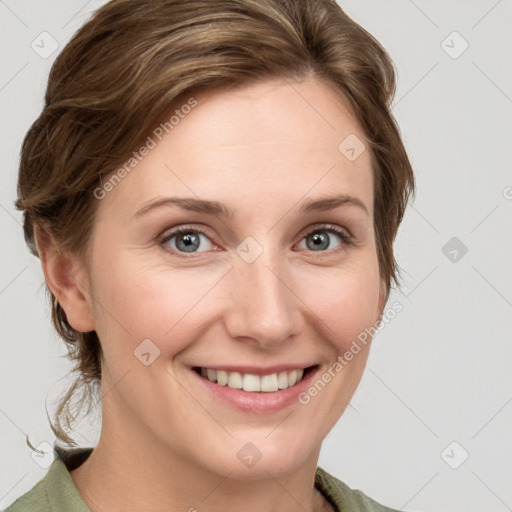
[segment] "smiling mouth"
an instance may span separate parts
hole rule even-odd
[[[192,369],[203,378],[221,386],[225,386],[234,389],[243,390],[247,392],[275,392],[289,388],[301,382],[305,375],[319,365],[316,365],[305,368],[300,368],[289,371],[283,371],[261,376],[249,373],[243,373],[235,371],[230,371],[218,370],[207,368],[195,367]]]

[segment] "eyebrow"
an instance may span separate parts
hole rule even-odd
[[[214,200],[209,200],[193,198],[171,197],[166,197],[147,204],[137,211],[132,218],[135,219],[153,210],[164,206],[175,205],[185,210],[203,213],[208,215],[232,219],[234,216],[235,212],[222,203]],[[332,210],[344,206],[355,206],[361,209],[369,216],[369,212],[365,204],[359,198],[344,194],[339,195],[322,197],[315,199],[308,199],[300,204],[300,211],[307,213]]]

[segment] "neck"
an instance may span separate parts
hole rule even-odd
[[[91,512],[138,510],[189,512],[239,511],[258,512],[265,510],[271,512],[318,512],[332,509],[314,486],[314,481],[320,448],[308,457],[303,465],[291,473],[275,477],[268,470],[260,480],[237,480],[230,471],[223,474],[214,472],[166,446],[145,426],[132,417],[127,421],[124,411],[104,407],[100,440],[88,459],[81,466],[70,472],[73,481]],[[109,397],[109,405],[115,402]]]

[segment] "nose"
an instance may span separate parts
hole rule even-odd
[[[283,254],[276,248],[268,250],[266,245],[264,250],[254,261],[249,263],[241,257],[235,257],[234,267],[228,275],[229,300],[225,312],[225,326],[229,335],[233,338],[267,348],[280,346],[300,331],[302,327],[301,302],[295,291],[291,270]]]

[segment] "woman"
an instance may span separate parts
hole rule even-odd
[[[361,378],[372,339],[360,335],[379,323],[393,282],[398,283],[392,244],[414,185],[412,169],[389,107],[396,86],[392,62],[376,40],[346,15],[333,0],[113,0],[98,10],[63,50],[51,68],[44,110],[28,132],[22,148],[17,207],[24,212],[24,234],[30,248],[40,257],[53,308],[53,323],[67,345],[79,378],[59,407],[52,429],[63,444],[55,446],[56,459],[45,478],[6,510],[292,511],[392,511],[317,467],[322,442],[345,410]],[[101,383],[102,421],[100,440],[95,448],[78,448],[63,426],[73,420],[72,398],[78,389],[86,393],[82,408],[92,401],[97,383]]]

